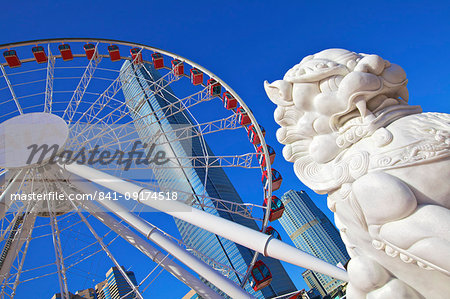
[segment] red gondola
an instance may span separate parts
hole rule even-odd
[[[203,83],[203,73],[199,70],[195,68],[192,68],[190,71],[190,79],[192,84],[194,85],[198,85]]]
[[[184,66],[183,62],[177,59],[175,59],[171,61],[172,67],[173,72],[175,76],[180,76],[184,74]]]
[[[266,162],[265,160],[265,156],[264,154],[262,145],[257,148],[257,153],[260,154],[258,160],[259,158],[259,162],[262,167],[265,167]],[[274,149],[268,145],[267,146],[270,160],[270,164],[273,164],[276,154]]]
[[[282,178],[280,173],[274,169],[272,169],[272,191],[275,191],[279,189],[282,181]],[[267,189],[267,171],[266,169],[263,173],[262,177],[262,181],[265,189]]]
[[[278,232],[278,231],[273,228],[272,226],[268,226],[266,229],[265,234],[270,235],[271,235],[275,238],[279,240],[281,240],[281,236]]]
[[[273,221],[278,219],[282,216],[285,209],[284,205],[281,200],[277,197],[276,196],[272,196],[271,199],[271,210],[269,216],[269,221]],[[264,206],[267,206],[267,197],[264,201]]]
[[[244,126],[250,124],[251,122],[251,121],[248,115],[245,111],[243,107],[239,107],[236,112],[238,113],[238,122],[242,125]]]
[[[8,50],[4,52],[3,55],[7,63],[10,68],[20,67],[21,66],[21,62],[17,55],[16,51],[14,50]]]
[[[37,63],[43,63],[47,62],[48,59],[45,51],[43,47],[41,46],[34,46],[36,47],[32,47],[32,52],[34,56]]]
[[[119,61],[121,58],[119,49],[117,45],[111,45],[107,47],[111,61],[114,62]]]
[[[68,61],[73,60],[73,55],[70,46],[67,44],[62,44],[58,46],[58,48],[62,57],[62,58],[64,61]]]
[[[224,102],[224,107],[229,110],[231,109],[235,109],[237,106],[237,101],[233,95],[229,92],[227,91],[223,93],[222,98],[223,104]]]
[[[251,272],[250,283],[250,284],[254,290],[255,291],[261,290],[263,288],[267,286],[271,283],[272,279],[272,276],[270,271],[268,267],[260,260],[259,260],[257,261],[256,261],[253,268]]]
[[[90,60],[94,57],[95,49],[96,48],[94,44],[92,44],[88,43],[83,46],[83,48],[86,54],[87,59]]]
[[[216,96],[220,96],[221,90],[221,85],[216,80],[211,78],[212,79],[207,80],[208,94],[213,97]]]
[[[133,60],[134,65],[135,64],[139,64],[143,63],[142,53],[141,49],[137,48],[133,48],[129,50]]]
[[[159,53],[156,52],[156,53],[151,54],[152,59],[154,67],[156,70],[160,69],[164,67],[164,61],[163,56]]]
[[[255,124],[254,126],[253,124],[249,126],[248,131],[248,137],[251,143],[255,145],[261,143],[260,137],[258,135],[255,128]],[[264,137],[265,137],[265,130],[261,125],[259,126],[261,130]]]

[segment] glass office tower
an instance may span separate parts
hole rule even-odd
[[[155,135],[160,137],[164,144],[159,146],[158,150],[163,149],[169,157],[197,157],[214,156],[206,141],[200,137],[186,138],[187,142],[181,141],[177,133],[182,128],[190,127],[195,123],[192,118],[179,102],[171,88],[159,89],[151,84],[161,78],[159,72],[150,64],[136,66],[126,61],[122,67],[121,72],[122,88],[131,116],[134,120],[137,133],[142,141],[151,144],[155,141]],[[170,168],[155,168],[152,174],[157,182],[155,190],[178,192],[178,200],[183,200],[189,203],[197,200],[202,195],[207,197],[203,200],[207,203],[210,197],[238,203],[242,203],[240,197],[222,168],[216,167],[207,169],[202,167],[172,167]],[[246,248],[183,221],[175,219],[177,227],[185,244],[196,251],[240,273],[245,273],[252,258],[252,252]],[[247,283],[246,291],[259,298],[268,298],[297,290],[279,261],[269,258],[261,257],[264,262],[271,270],[273,277],[271,285],[255,293]],[[248,219],[239,215],[217,210],[213,208],[202,208],[208,212],[257,230],[258,226],[254,220]],[[240,277],[231,271],[230,279],[240,285]],[[184,163],[172,158],[169,163],[180,163]],[[172,109],[161,109],[172,104]],[[196,130],[192,129],[190,133],[196,136]]]
[[[125,298],[129,299],[133,298],[137,298],[135,294],[130,286],[122,275],[117,267],[112,267],[107,271],[106,276],[106,280],[100,283],[95,286],[95,291],[98,299],[116,299]],[[122,267],[128,277],[135,286],[139,285],[138,284],[133,271],[127,271]]]
[[[349,259],[345,246],[336,228],[319,208],[312,201],[305,191],[298,191],[290,190],[283,195],[281,199],[285,207],[284,213],[279,221],[297,248],[298,248],[334,265],[345,265]],[[343,283],[342,282],[323,274],[307,270],[303,276],[309,286],[316,287],[322,294],[324,289],[329,294]],[[320,285],[313,285],[319,281]]]

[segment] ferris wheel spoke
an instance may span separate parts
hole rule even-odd
[[[3,299],[5,295],[11,298],[14,297],[15,288],[19,282],[19,277],[22,270],[23,263],[28,248],[28,244],[30,240],[37,214],[33,211],[36,206],[34,203],[30,203],[27,207],[26,211],[17,218],[7,240],[4,245],[0,261],[0,280],[2,281],[1,296]],[[14,266],[14,262],[18,262],[18,267]],[[24,243],[27,243],[24,250],[22,250]],[[16,278],[16,281],[11,281]]]
[[[57,269],[58,276],[60,288],[62,298],[66,299],[70,299],[69,294],[67,282],[66,271],[61,243],[59,229],[57,224],[56,215],[54,214],[53,207],[52,208],[49,202],[48,208],[48,212],[50,217],[50,224],[51,226],[53,243]]]
[[[102,111],[114,97],[123,87],[122,81],[125,80],[125,81],[129,80],[128,75],[124,78],[121,76],[123,73],[130,74],[128,70],[132,68],[131,67],[135,61],[135,60],[124,69],[120,71],[118,75],[114,80],[103,92],[91,105],[81,116],[77,121],[78,124],[82,119],[86,119],[87,124],[91,124],[91,120],[95,119]]]
[[[13,88],[11,84],[7,74],[3,65],[0,64],[0,68],[2,72],[4,78],[6,82],[12,96],[18,110],[20,114],[23,114],[23,111],[20,104],[19,103]]]
[[[168,93],[169,91],[165,89],[171,84],[177,81],[183,76],[179,76],[175,75],[174,71],[172,68],[170,71],[159,79],[157,80],[145,80],[151,84],[143,90],[146,91],[151,91],[155,94],[163,94],[161,93],[164,89]],[[153,79],[153,75],[150,73],[145,65],[143,65],[143,69],[145,70],[149,77]],[[169,104],[171,103],[170,102],[166,100]],[[138,79],[141,80],[140,76]],[[173,95],[172,93],[169,94]]]
[[[64,263],[64,259],[61,242],[60,236],[60,232],[57,221],[53,201],[48,201],[43,204],[47,204],[50,225],[52,234],[52,238],[54,250],[55,258],[55,264],[56,264],[61,297],[64,299],[70,299],[67,282],[66,271]],[[46,183],[50,180],[42,173],[42,183],[44,191],[47,195],[50,190],[49,189]]]
[[[241,128],[243,127],[239,124],[237,115],[235,114],[228,117],[216,120],[189,126],[183,126],[177,129],[164,132],[167,137],[167,139],[162,143],[154,141],[155,144],[162,144],[169,143],[175,141],[179,141],[201,137],[205,135],[223,131],[226,130],[232,130]],[[159,135],[155,135],[153,139],[157,138],[163,134],[161,131]]]
[[[12,196],[19,193],[24,187],[26,181],[31,171],[31,170],[22,169],[15,173],[13,179],[9,183],[5,189],[0,196],[0,218],[3,219],[11,208],[12,205],[17,203],[12,200]]]
[[[64,120],[67,115],[67,119],[69,126],[75,114],[81,101],[82,100],[92,78],[98,66],[102,59],[101,55],[97,55],[98,47],[98,42],[95,47],[93,58],[89,61],[83,74],[72,96],[67,105],[66,109],[65,109],[62,117]]]
[[[19,259],[19,265],[17,271],[15,275],[16,276],[13,285],[12,289],[11,298],[15,297],[16,290],[20,282],[20,277],[23,270],[24,261],[27,254],[29,245],[32,238],[31,238],[35,221],[36,217],[36,213],[32,213],[35,215],[33,215],[34,219],[32,220],[33,224],[31,225],[27,235],[26,238],[25,246],[22,252],[22,256]]]
[[[237,115],[234,114],[228,117],[195,125],[185,126],[184,125],[177,129],[172,130],[160,131],[152,136],[150,140],[145,140],[147,144],[163,145],[169,143],[176,141],[181,141],[191,139],[205,135],[223,131],[229,130],[239,129],[243,127],[239,124]],[[103,147],[107,147],[113,145],[117,145],[123,143],[127,143],[142,140],[141,136],[135,138],[123,141],[119,140],[115,142],[111,142],[103,145]],[[131,135],[135,135],[134,131],[122,136],[122,139]],[[165,135],[164,141],[157,141],[163,135]]]
[[[127,170],[139,170],[148,169],[155,170],[177,168],[223,168],[234,167],[250,169],[257,169],[261,168],[258,159],[262,154],[258,153],[246,153],[248,154],[236,155],[212,156],[202,156],[176,157],[166,156],[167,162],[160,165],[154,165],[150,161],[148,165],[142,161],[148,158],[143,157],[131,158],[123,157],[126,159],[130,159],[133,163],[134,166],[127,167]],[[113,170],[124,170],[124,166],[118,166],[116,167],[102,167],[102,171]],[[115,150],[115,148],[111,146],[99,146],[98,150],[109,150],[107,149]],[[138,167],[137,163],[142,164]]]
[[[121,103],[118,106],[108,113],[100,118],[94,118],[98,121],[90,125],[95,125],[101,122],[104,122],[110,124],[115,124],[120,121],[124,117],[129,115],[134,109],[128,106],[128,102],[140,97],[147,91],[154,89],[163,89],[169,84],[176,80],[170,78],[174,77],[178,77],[173,75],[173,70],[164,76],[159,79],[155,81],[151,81],[150,85],[136,95],[132,99],[128,99],[128,101]],[[133,65],[131,64],[121,72],[126,74],[126,78],[120,78],[120,73],[118,78],[123,82],[128,80],[134,76],[134,71],[129,67]],[[135,107],[141,106],[146,100],[144,96]],[[85,132],[90,128],[86,128],[86,129],[78,133],[75,139],[80,135]],[[112,97],[108,95],[104,95],[109,99],[114,99],[115,92]],[[118,117],[114,117],[115,115],[118,111]],[[132,123],[134,121],[131,121],[124,125]]]
[[[81,213],[78,207],[72,202],[70,203],[73,205],[77,212],[79,216],[97,241],[101,246],[103,250],[111,260],[117,268],[130,287],[138,297],[139,298],[143,299],[142,295],[141,294],[137,288],[125,272],[122,267],[117,261],[109,249],[93,228],[90,223],[86,220],[85,216]]]
[[[100,95],[90,106],[90,107],[86,109],[78,119],[75,124],[80,123],[82,119],[85,119],[86,123],[91,124],[91,121],[96,118],[99,113],[103,110],[114,97],[122,88],[122,84],[121,80],[120,73],[114,80]]]
[[[46,84],[45,95],[45,99],[44,112],[46,112],[51,113],[52,111],[53,91],[54,77],[54,71],[56,59],[51,53],[50,44],[48,44],[48,52],[47,71]]]

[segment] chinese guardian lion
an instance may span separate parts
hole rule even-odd
[[[283,79],[271,83],[265,82],[265,89],[269,99],[278,106],[274,113],[275,120],[281,127],[277,132],[277,138],[284,146],[283,157],[294,164],[294,171],[302,182],[317,193],[328,194],[327,203],[330,210],[334,212],[336,225],[351,257],[348,267],[349,283],[346,294],[349,299],[368,298],[450,298],[450,115],[441,113],[421,113],[421,107],[408,105],[407,77],[403,68],[376,55],[359,54],[341,49],[329,49],[306,57],[286,73]]]

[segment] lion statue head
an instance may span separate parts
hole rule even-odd
[[[393,64],[377,55],[360,54],[342,49],[329,49],[306,57],[287,72],[282,80],[278,80],[270,84],[266,80],[265,89],[267,94],[271,101],[278,105],[274,114],[275,120],[281,127],[277,132],[277,138],[280,143],[284,144],[283,155],[286,160],[294,163],[294,169],[297,175],[304,183],[317,192],[324,193],[321,188],[308,183],[297,164],[299,160],[308,157],[315,163],[322,164],[333,160],[346,148],[360,139],[372,133],[386,122],[389,117],[383,117],[383,121],[377,121],[377,117],[381,115],[385,116],[387,111],[395,111],[398,106],[407,106],[408,96],[406,73],[400,66]]]

